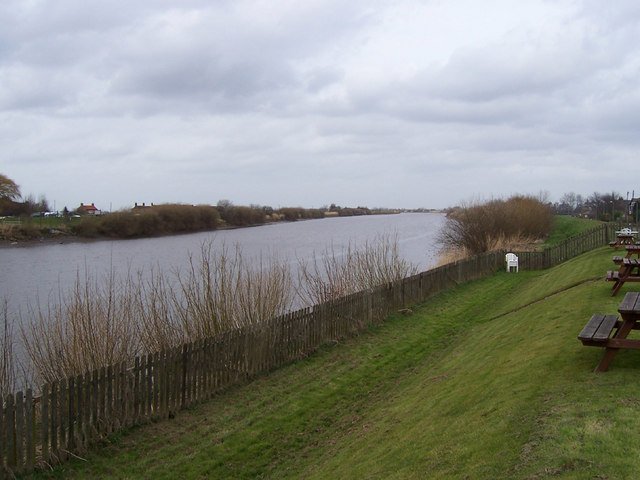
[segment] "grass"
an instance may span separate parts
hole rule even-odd
[[[556,215],[554,218],[554,227],[547,238],[544,244],[544,247],[549,247],[560,243],[573,236],[578,235],[604,222],[602,222],[563,215]]]
[[[640,413],[640,353],[622,350],[606,374],[592,374],[603,350],[584,346],[575,338],[593,312],[614,313],[622,297],[610,298],[610,285],[601,280],[611,261],[611,249],[601,248],[548,270],[515,274],[500,272],[489,278],[460,286],[416,308],[411,316],[394,315],[384,324],[342,343],[325,347],[315,355],[256,379],[249,385],[232,389],[193,409],[179,413],[174,420],[138,427],[119,436],[103,448],[34,478],[155,478],[399,479],[450,479],[633,478],[640,467],[640,457],[631,453],[640,447],[637,418]]]

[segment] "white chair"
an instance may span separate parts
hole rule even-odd
[[[507,253],[506,256],[506,271],[509,272],[511,271],[511,267],[515,267],[517,273],[519,270],[518,257],[513,253]]]

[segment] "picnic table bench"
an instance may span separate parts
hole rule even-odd
[[[640,259],[614,257],[614,263],[619,264],[621,268],[617,271],[608,271],[607,273],[606,280],[614,282],[612,289],[612,296],[616,295],[622,287],[625,282],[640,282]]]
[[[615,242],[614,240],[608,244],[613,247],[615,251],[619,248],[624,247],[628,245],[636,245],[634,234],[635,235],[639,232],[627,228],[622,229],[616,232],[617,237]]]
[[[607,370],[613,359],[621,348],[632,349],[640,349],[640,340],[626,338],[632,329],[640,329],[640,292],[629,292],[625,296],[618,309],[621,319],[616,315],[606,314],[594,314],[578,336],[582,343],[587,346],[605,347],[605,352],[594,372],[603,372]]]
[[[625,245],[626,255],[627,258],[629,258],[634,254],[636,254],[640,256],[640,245],[636,244],[632,245]]]

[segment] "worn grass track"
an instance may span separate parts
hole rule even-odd
[[[86,461],[74,461],[36,478],[140,478],[415,479],[446,479],[633,478],[640,469],[640,457],[634,453],[640,448],[640,352],[622,351],[606,374],[592,374],[603,351],[582,346],[576,336],[594,312],[614,313],[628,287],[616,298],[610,298],[610,285],[602,280],[611,263],[612,250],[602,248],[543,272],[499,273],[490,278],[463,285],[424,304],[409,316],[395,315],[385,323],[343,343],[325,347],[314,356],[261,377],[250,384],[229,391],[169,421],[136,428],[114,438],[105,447],[85,455]]]

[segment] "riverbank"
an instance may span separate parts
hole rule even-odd
[[[414,210],[416,211],[383,209],[377,210],[344,208],[327,212],[315,209],[287,208],[267,214],[263,211],[246,207],[231,207],[219,213],[220,208],[204,206],[172,205],[159,205],[139,211],[119,212],[95,217],[69,218],[47,217],[30,218],[23,221],[16,219],[8,219],[0,220],[0,246],[25,246],[25,244],[60,243],[76,241],[153,238],[166,236],[261,226],[285,222],[289,223],[304,220],[337,218],[368,215],[389,215],[403,213],[439,213],[434,211]]]
[[[610,298],[609,284],[598,281],[610,264],[611,250],[604,247],[542,272],[498,273],[488,278],[462,285],[429,301],[408,316],[395,314],[383,326],[371,328],[357,337],[319,350],[318,354],[257,378],[253,383],[227,391],[190,410],[179,412],[173,420],[137,427],[114,439],[106,448],[32,478],[254,478],[398,478],[409,479],[510,478],[633,478],[640,465],[640,459],[627,453],[640,446],[640,433],[630,422],[640,397],[637,357],[632,351],[620,352],[608,373],[593,376],[592,370],[603,352],[582,346],[575,337],[593,312],[614,312],[621,299]]]

